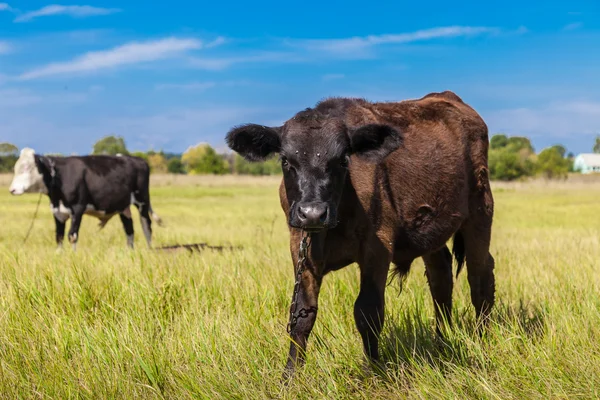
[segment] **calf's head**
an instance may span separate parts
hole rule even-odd
[[[24,193],[37,193],[42,192],[46,193],[47,189],[44,183],[44,177],[42,172],[44,167],[43,162],[39,157],[35,155],[35,151],[30,148],[25,148],[21,150],[20,155],[14,166],[14,176],[9,189],[10,193],[14,195],[21,195]]]
[[[342,118],[320,117],[306,111],[298,114],[280,127],[269,127],[253,124],[248,124],[236,127],[229,131],[226,137],[228,146],[249,161],[262,161],[274,154],[279,154],[282,167],[287,199],[290,205],[288,220],[290,226],[310,231],[319,231],[323,229],[332,228],[337,224],[337,212],[352,155],[376,163],[381,161],[401,144],[401,134],[389,125],[371,124],[355,127],[348,127]]]

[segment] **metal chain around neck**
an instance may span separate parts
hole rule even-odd
[[[309,233],[303,232],[303,236],[300,244],[298,261],[294,287],[292,299],[292,303],[290,307],[290,314],[289,321],[287,325],[287,332],[290,333],[295,328],[298,318],[306,318],[308,315],[308,311],[304,308],[297,313],[298,298],[300,283],[301,283],[302,275],[306,269],[306,261],[308,254],[308,249],[311,243]]]
[[[33,227],[36,217],[38,213],[41,200],[43,193],[40,192],[35,211],[33,215],[31,223],[27,232],[23,240],[23,243],[26,243],[29,237]]]

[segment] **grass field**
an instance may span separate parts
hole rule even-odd
[[[167,226],[154,228],[155,245],[197,242],[243,246],[242,250],[188,254],[149,252],[145,245],[138,217],[135,211],[136,250],[127,250],[119,218],[112,219],[104,230],[98,232],[96,220],[84,216],[77,252],[54,253],[54,223],[45,197],[28,243],[22,244],[39,196],[10,197],[6,176],[0,182],[0,398],[66,399],[71,398],[265,399],[269,398],[328,399],[346,398],[497,399],[600,398],[600,183],[582,183],[494,185],[496,210],[491,251],[496,260],[497,302],[489,335],[481,341],[473,334],[474,316],[465,272],[458,276],[454,294],[455,329],[444,346],[435,342],[433,308],[421,260],[416,261],[401,294],[393,281],[387,291],[387,317],[383,337],[383,354],[387,372],[376,376],[363,370],[361,345],[351,312],[358,290],[358,271],[356,264],[327,276],[322,287],[318,320],[309,342],[307,363],[288,390],[278,384],[289,346],[285,330],[293,281],[285,219],[279,207],[276,178],[193,178],[153,177],[152,198],[154,208]]]

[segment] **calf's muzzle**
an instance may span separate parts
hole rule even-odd
[[[296,225],[301,228],[307,230],[320,230],[326,227],[329,211],[328,203],[322,202],[307,202],[305,203],[298,203],[295,214]]]

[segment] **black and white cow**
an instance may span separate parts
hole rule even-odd
[[[75,249],[82,217],[85,214],[98,217],[101,229],[114,215],[119,214],[127,237],[127,246],[133,247],[134,232],[130,204],[136,205],[140,213],[142,227],[149,247],[151,247],[151,238],[152,234],[151,219],[161,225],[161,218],[152,211],[149,193],[149,167],[146,161],[141,158],[129,156],[116,156],[98,155],[57,157],[37,155],[32,148],[23,148],[14,168],[14,177],[9,189],[11,194],[18,195],[25,193],[43,193],[48,194],[56,225],[56,241],[58,246],[62,247],[66,221],[71,217],[71,225],[68,237],[69,241]]]

